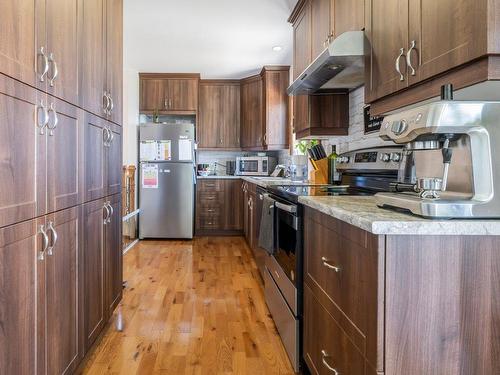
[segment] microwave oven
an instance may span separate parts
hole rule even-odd
[[[276,166],[277,162],[276,158],[272,157],[264,156],[247,156],[243,157],[236,157],[236,175],[261,176],[268,176],[273,171]]]

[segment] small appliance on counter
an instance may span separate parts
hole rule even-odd
[[[396,161],[400,164],[398,180],[391,185],[392,192],[376,194],[377,204],[382,207],[402,209],[424,217],[433,218],[500,218],[500,195],[495,193],[495,187],[500,186],[500,165],[497,161],[500,157],[500,102],[461,101],[443,100],[385,117],[380,136],[384,139],[393,141],[404,146],[402,156],[387,154],[384,158]]]
[[[228,160],[230,161],[226,161],[226,174],[231,176],[234,175],[235,175],[236,169],[236,161],[234,160]]]
[[[212,174],[211,168],[210,164],[206,163],[200,163],[198,164],[197,165],[197,172],[198,176],[206,177]]]
[[[268,176],[274,169],[277,163],[276,158],[267,156],[244,156],[236,158],[236,175],[259,176]]]

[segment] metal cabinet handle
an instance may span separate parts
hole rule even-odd
[[[103,132],[103,143],[105,147],[109,147],[109,134],[108,130],[106,126],[105,126],[102,128]]]
[[[105,91],[104,90],[103,97],[102,108],[104,113],[106,114],[108,113],[108,109],[110,104],[108,93]]]
[[[411,55],[413,50],[416,49],[416,41],[414,40],[412,40],[408,51],[406,57],[406,62],[408,67],[409,67],[411,71],[410,75],[414,76],[416,75],[416,71],[411,62]]]
[[[321,259],[324,266],[333,270],[336,272],[340,272],[341,270],[341,268],[332,264],[331,263],[327,258],[323,257]]]
[[[172,99],[169,99],[169,109],[173,108],[172,107]]]
[[[107,203],[108,202],[104,203],[103,209],[106,210],[106,215],[103,220],[103,224],[106,225],[108,222],[108,220],[110,216],[110,211],[108,207]]]
[[[56,244],[58,239],[58,235],[57,232],[54,227],[52,221],[49,221],[47,229],[47,231],[51,231],[52,233],[52,244],[49,245],[47,249],[47,254],[50,256],[54,255],[53,254],[53,250]]]
[[[58,66],[53,53],[50,53],[48,60],[48,61],[53,67],[53,73],[51,77],[47,76],[49,80],[50,87],[52,87],[54,86],[54,82],[57,77],[59,73],[58,68]]]
[[[400,81],[404,81],[404,76],[401,71],[400,66],[400,61],[402,56],[403,58],[404,54],[404,48],[401,48],[398,57],[396,58],[395,67],[397,72],[400,76]]]
[[[267,133],[265,133],[263,137],[263,143],[266,144],[267,144]]]
[[[51,103],[49,108],[48,111],[48,116],[49,120],[47,126],[47,127],[49,130],[49,136],[53,136],[54,135],[54,131],[56,128],[58,124],[59,119],[58,118],[57,112],[55,108],[55,104],[53,103]],[[53,118],[52,125],[50,122],[50,113],[53,113]]]
[[[49,246],[49,239],[44,229],[44,225],[40,225],[39,227],[39,231],[38,233],[42,234],[43,238],[43,247],[41,251],[39,252],[38,256],[38,260],[44,260],[44,255]]]
[[[296,213],[297,211],[297,206],[293,205],[287,205],[280,202],[275,202],[275,205],[277,208],[290,213]]]
[[[108,148],[109,146],[110,148],[112,141],[113,143],[114,137],[114,135],[110,128],[108,126],[107,130],[109,134]]]
[[[168,109],[168,100],[165,96],[164,101],[164,108],[167,109]]]
[[[43,101],[44,100],[40,100],[40,104],[37,107],[37,126],[39,129],[39,134],[42,135],[44,134],[44,128],[48,125],[49,119],[49,115],[48,110],[46,106]],[[40,111],[42,111],[43,116],[40,116]]]
[[[325,350],[321,350],[322,360],[323,365],[329,370],[336,375],[339,375],[339,372],[334,368],[330,365],[328,363],[326,360],[327,358],[331,357]]]
[[[107,219],[107,223],[111,223],[111,219],[114,213],[114,210],[112,206],[108,200],[107,205],[108,209],[109,208],[110,213],[108,218]]]
[[[114,102],[112,97],[110,93],[108,93],[108,95],[110,102],[110,106],[108,112],[109,115],[111,115],[112,110],[113,112],[114,106]]]
[[[49,67],[49,61],[47,56],[45,53],[45,47],[43,46],[41,46],[39,51],[38,56],[41,56],[43,60],[44,66],[43,70],[39,78],[40,82],[44,82],[46,74],[48,73]]]

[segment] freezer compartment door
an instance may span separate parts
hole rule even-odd
[[[194,162],[194,126],[190,124],[175,125],[155,124],[145,124],[140,126],[140,161],[161,161],[184,162]]]
[[[180,163],[140,163],[140,215],[139,234],[140,238],[185,238],[189,239],[193,237],[194,207],[194,187],[193,180],[194,170],[192,164]]]

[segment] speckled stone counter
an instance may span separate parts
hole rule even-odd
[[[258,186],[265,188],[271,185],[290,184],[293,182],[290,179],[277,177],[259,177],[245,176],[241,176],[241,178],[245,181],[255,184]]]
[[[210,175],[208,176],[197,176],[197,179],[238,179],[242,178],[240,176],[230,175]]]
[[[375,234],[394,235],[500,235],[500,220],[431,220],[391,210],[379,208],[376,204],[374,197],[354,196],[315,197],[299,197],[299,202],[306,206],[313,208],[323,213]]]

